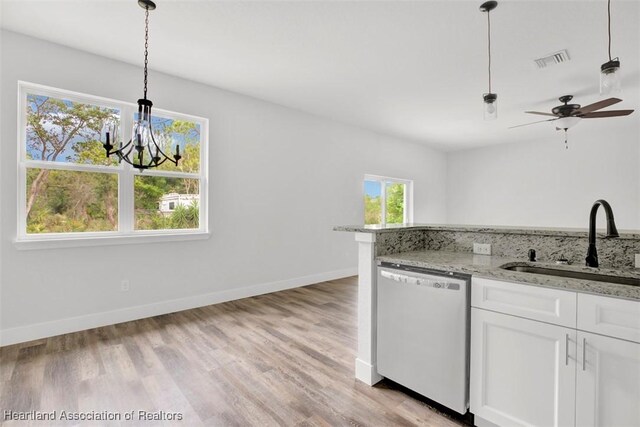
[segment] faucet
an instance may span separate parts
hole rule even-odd
[[[599,266],[596,245],[596,217],[598,209],[600,205],[604,208],[607,222],[607,227],[606,238],[615,238],[620,237],[616,227],[613,214],[611,207],[607,201],[601,199],[596,201],[595,201],[591,209],[589,223],[588,246],[588,250],[586,258],[586,266],[597,268]]]

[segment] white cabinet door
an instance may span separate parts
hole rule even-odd
[[[575,417],[576,335],[575,330],[480,309],[472,308],[471,341],[470,409],[476,416],[501,426],[574,426]]]
[[[582,427],[640,427],[640,344],[584,332],[578,332],[578,351],[576,411],[576,425]]]

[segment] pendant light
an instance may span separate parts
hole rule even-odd
[[[120,162],[124,161],[141,171],[159,166],[168,161],[177,165],[181,158],[179,145],[176,145],[176,152],[170,157],[164,152],[162,147],[157,143],[153,133],[151,109],[153,104],[147,97],[148,57],[148,37],[149,11],[157,8],[152,0],[138,0],[138,5],[145,10],[145,33],[144,56],[144,81],[143,98],[137,100],[138,110],[132,129],[131,138],[124,146],[120,141],[119,148],[114,150],[114,145],[118,139],[118,123],[111,122],[106,125],[105,133],[106,141],[103,145],[109,158],[113,153],[118,156]]]
[[[489,89],[488,93],[483,94],[483,98],[484,120],[495,120],[497,117],[497,93],[492,93],[491,80],[491,35],[490,12],[496,8],[498,4],[497,1],[487,1],[480,6],[480,12],[487,12],[487,20],[488,24],[487,28],[488,40],[488,77]]]
[[[600,95],[611,95],[620,93],[621,89],[620,63],[619,58],[612,59],[611,54],[611,0],[608,0],[607,6],[608,28],[608,53],[609,61],[601,65],[600,80]]]

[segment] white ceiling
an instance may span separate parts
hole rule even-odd
[[[606,0],[543,1],[503,0],[492,14],[493,87],[499,96],[499,120],[485,123],[482,118],[482,93],[487,91],[486,15],[478,11],[479,1],[191,1],[157,0],[158,8],[150,14],[150,68],[216,86],[384,133],[451,150],[521,140],[560,137],[548,123],[507,131],[508,126],[542,119],[522,112],[529,109],[547,111],[557,104],[558,95],[577,94],[574,102],[584,105],[598,100],[598,76],[600,64],[606,61]],[[142,63],[143,13],[135,0],[106,1],[102,0],[58,1],[2,0],[2,27],[14,31],[138,65]],[[612,0],[613,56],[621,57],[624,101],[612,108],[640,108],[640,0]],[[533,59],[566,47],[572,61],[540,70],[535,66]],[[626,118],[584,120],[580,125],[598,127],[598,120],[616,120],[620,130],[636,126],[640,110]],[[150,92],[162,89],[154,86],[150,73]]]

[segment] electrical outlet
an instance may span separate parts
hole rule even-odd
[[[640,269],[640,254],[635,254],[635,267]]]
[[[121,281],[121,292],[128,292],[130,289],[130,281],[127,279],[125,279]]]
[[[473,248],[473,252],[476,254],[487,255],[491,255],[491,244],[486,244],[474,243]]]

